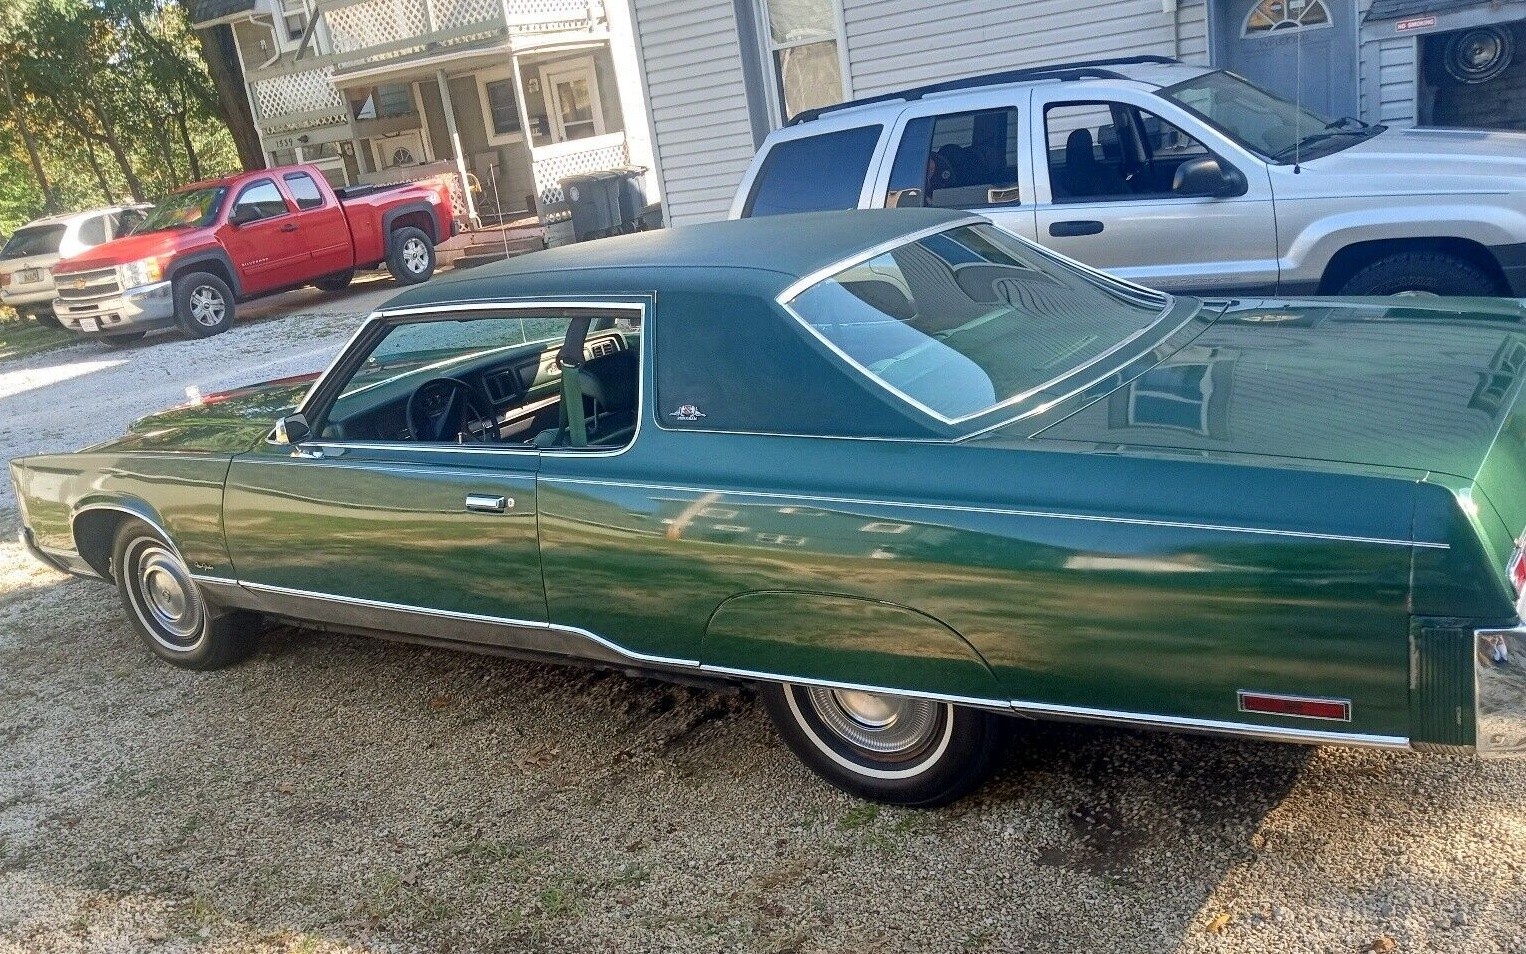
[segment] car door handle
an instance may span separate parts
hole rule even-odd
[[[465,509],[472,512],[493,513],[504,513],[515,505],[513,499],[500,495],[476,494],[468,494],[465,499]]]
[[[289,223],[282,226],[280,230],[282,232],[288,233],[297,231],[299,227],[296,223]]]
[[[1071,220],[1052,223],[1049,227],[1049,234],[1053,237],[1069,237],[1099,234],[1104,230],[1104,223],[1094,220]]]

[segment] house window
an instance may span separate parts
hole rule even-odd
[[[414,111],[412,93],[408,84],[390,84],[372,88],[364,101],[360,103],[355,112],[355,118],[363,120],[412,115]]]
[[[490,130],[494,135],[502,136],[521,132],[521,123],[512,79],[501,79],[484,83],[483,89],[486,101]]]
[[[1323,0],[1260,0],[1249,12],[1242,28],[1242,37],[1251,37],[1265,35],[1276,32],[1318,27],[1329,27],[1331,23],[1330,14]]]
[[[841,58],[842,42],[839,15],[835,0],[762,0],[764,25],[773,73],[772,77],[780,121],[786,121],[803,111],[840,102],[845,98]]]

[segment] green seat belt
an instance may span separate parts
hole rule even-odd
[[[568,434],[569,447],[587,447],[587,426],[584,411],[580,369],[584,361],[584,347],[591,319],[585,315],[571,319],[562,349],[557,355],[557,363],[561,371],[561,429]]]

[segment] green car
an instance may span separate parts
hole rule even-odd
[[[151,650],[175,665],[207,670],[247,656],[260,617],[539,660],[579,662],[683,682],[756,683],[787,744],[826,780],[865,797],[921,806],[950,801],[983,779],[1019,718],[1065,719],[1283,740],[1485,755],[1526,752],[1526,636],[1517,599],[1526,575],[1517,536],[1526,525],[1526,310],[1516,301],[1473,299],[1218,301],[1169,296],[1111,278],[1013,237],[978,216],[922,208],[783,216],[671,229],[535,254],[406,291],[369,318],[323,376],[226,393],[140,420],[123,438],[79,452],[12,461],[27,546],[53,567],[114,581],[133,624]]]

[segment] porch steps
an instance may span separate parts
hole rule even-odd
[[[514,223],[504,226],[460,233],[437,248],[437,260],[442,267],[467,268],[543,249],[545,245],[543,229],[532,219],[529,225]]]

